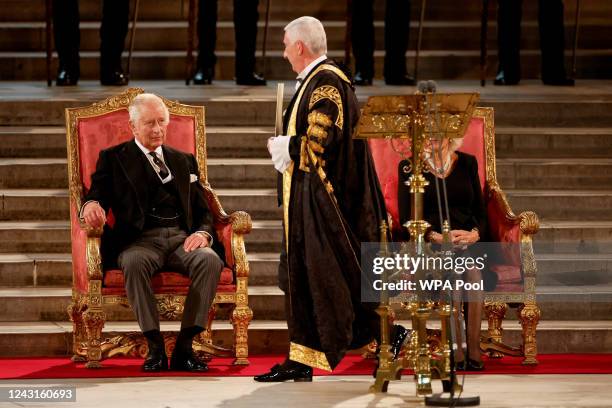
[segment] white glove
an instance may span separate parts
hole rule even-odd
[[[292,161],[289,154],[289,147],[290,137],[286,136],[279,136],[275,137],[268,138],[267,146],[271,156],[275,169],[281,173],[283,173],[288,167]]]

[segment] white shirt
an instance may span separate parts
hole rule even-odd
[[[296,82],[295,89],[297,90],[301,83],[300,79],[301,80],[303,81],[314,68],[320,63],[327,59],[327,55],[322,55],[313,61],[300,72],[297,77],[298,82]]]
[[[144,154],[162,182],[164,184],[172,180],[173,178],[172,174],[164,159],[162,146],[158,146],[154,151],[163,163],[165,164],[168,171],[168,176],[162,180],[159,171],[159,167],[153,162],[153,157],[148,153],[152,152],[144,146],[135,138],[134,139],[136,144]]]

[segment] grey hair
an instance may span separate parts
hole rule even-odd
[[[458,149],[463,145],[464,139],[463,137],[459,138],[453,138],[450,140],[449,149],[451,152],[455,152]]]
[[[285,26],[284,30],[291,42],[302,41],[307,48],[316,56],[320,56],[327,53],[327,42],[325,30],[321,22],[316,18],[309,16],[302,16],[302,17],[295,19]]]
[[[129,117],[131,122],[136,123],[140,117],[141,109],[142,106],[148,103],[156,102],[160,104],[164,109],[165,113],[165,121],[169,123],[169,112],[167,107],[163,101],[160,97],[154,94],[150,93],[143,93],[136,96],[132,101],[128,107]]]

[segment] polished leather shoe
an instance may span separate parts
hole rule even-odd
[[[372,77],[367,76],[360,72],[356,72],[355,76],[354,77],[354,84],[360,86],[371,86],[373,82]]]
[[[388,85],[411,86],[414,86],[416,83],[415,79],[407,75],[402,75],[398,76],[389,76],[385,77],[385,83]]]
[[[200,372],[204,372],[208,371],[208,367],[206,363],[199,361],[192,351],[187,352],[175,350],[172,355],[170,363],[170,369],[177,371]]]
[[[107,86],[124,86],[128,84],[129,80],[128,76],[121,71],[115,71],[110,73],[106,73],[102,75],[100,81],[102,85]]]
[[[510,86],[519,84],[519,79],[507,78],[506,77],[503,71],[499,73],[498,74],[494,81],[494,85],[501,86],[510,85]]]
[[[167,356],[164,351],[158,351],[150,350],[148,354],[141,369],[145,372],[157,372],[168,369],[168,360]]]
[[[252,73],[245,76],[238,76],[236,79],[236,84],[238,85],[261,86],[265,86],[267,82],[266,81],[263,77],[255,73]]]
[[[254,377],[254,380],[258,382],[282,382],[292,380],[295,382],[312,382],[312,378],[313,372],[311,367],[295,366],[289,366],[289,367],[277,364],[278,365],[273,366],[269,372]]]
[[[558,86],[572,86],[576,85],[574,79],[562,77],[558,78],[546,79],[542,79],[543,84],[547,85]]]
[[[214,76],[214,68],[198,68],[192,79],[194,84],[196,85],[200,85],[211,84]]]
[[[64,69],[60,70],[59,71],[56,80],[56,86],[72,86],[77,85],[77,84],[79,77],[77,74],[71,73],[68,71]]]

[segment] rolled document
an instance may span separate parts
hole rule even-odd
[[[275,130],[275,136],[283,135],[283,110],[284,88],[284,83],[277,83],[276,107]]]

